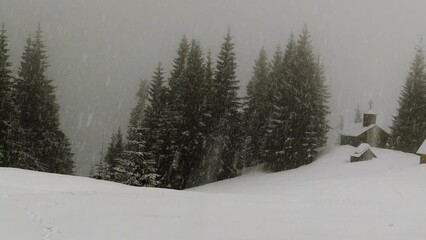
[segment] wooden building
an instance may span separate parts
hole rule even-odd
[[[351,158],[350,162],[354,162],[365,161],[370,160],[377,157],[371,149],[370,145],[366,143],[361,143],[355,151],[355,154],[352,155]]]
[[[354,124],[349,128],[342,130],[341,135],[341,140],[340,145],[350,145],[356,147],[363,143],[366,143],[373,147],[385,148],[387,144],[389,137],[389,133],[382,128],[376,124],[376,120],[377,116],[374,112],[370,110],[369,112],[363,114],[363,121],[360,123]]]
[[[417,153],[420,157],[420,164],[426,164],[426,139],[418,150]]]

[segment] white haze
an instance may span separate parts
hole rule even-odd
[[[374,110],[379,114],[378,119],[385,125],[390,125],[397,106],[397,99],[420,37],[426,30],[426,1],[366,0],[303,0],[273,1],[223,0],[217,1],[181,0],[8,0],[0,0],[0,22],[4,22],[7,26],[15,70],[19,68],[19,60],[26,38],[40,22],[45,33],[51,67],[49,74],[57,87],[63,128],[72,141],[78,174],[87,175],[93,163],[97,162],[103,145],[107,144],[113,131],[120,127],[125,130],[140,79],[150,77],[158,61],[162,61],[169,71],[179,42],[183,34],[200,41],[205,50],[209,48],[216,54],[229,25],[235,40],[238,63],[238,76],[242,86],[242,95],[251,76],[252,66],[260,48],[264,46],[271,57],[278,43],[284,46],[291,32],[298,34],[304,23],[308,25],[312,35],[315,49],[321,58],[332,94],[331,103],[332,108],[331,127],[335,126],[340,114],[348,122],[352,121],[354,109],[358,103],[365,110],[370,99],[374,101]]]

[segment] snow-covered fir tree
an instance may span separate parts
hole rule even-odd
[[[240,110],[240,99],[237,97],[239,88],[238,81],[236,75],[236,70],[237,66],[235,53],[230,30],[228,29],[217,60],[214,80],[212,86],[213,95],[216,103],[211,112],[215,126],[213,135],[214,141],[211,146],[216,150],[212,151],[217,153],[216,160],[211,162],[216,166],[215,176],[217,181],[237,176],[242,166],[237,154],[241,147],[241,124],[242,122]]]
[[[214,69],[211,51],[209,49],[205,62],[205,77],[203,105],[202,123],[204,124],[203,133],[203,150],[201,156],[201,165],[197,172],[198,176],[198,185],[206,184],[214,181],[215,177],[212,173],[215,168],[213,158],[214,152],[211,152],[212,148],[209,146],[213,141],[214,122],[212,116],[212,110],[215,105],[214,92],[212,87],[214,79]]]
[[[298,167],[302,165],[310,163],[317,158],[321,148],[325,146],[327,140],[326,135],[329,129],[326,118],[329,113],[327,103],[329,98],[323,72],[319,62],[313,53],[313,49],[310,40],[310,34],[305,26],[297,42],[291,37],[287,45],[282,64],[281,70],[278,75],[278,79],[283,79],[276,82],[277,95],[274,110],[265,141],[265,153],[266,169],[273,171],[279,171]]]
[[[149,88],[149,82],[146,80],[141,80],[136,97],[136,106],[131,110],[129,124],[127,133],[127,137],[129,138],[133,138],[136,133],[136,131],[142,123],[145,117],[145,113],[148,102]]]
[[[16,88],[17,92],[17,104],[20,112],[19,123],[23,131],[20,137],[22,142],[18,160],[18,167],[42,171],[57,173],[69,174],[73,173],[74,164],[69,141],[60,129],[59,116],[59,106],[56,101],[55,89],[52,84],[52,80],[48,79],[46,75],[48,64],[45,46],[42,36],[42,31],[39,25],[33,40],[29,36],[21,61]]]
[[[293,86],[295,77],[294,72],[295,69],[296,43],[292,34],[286,47],[284,55],[280,62],[280,51],[276,51],[273,63],[272,64],[274,71],[270,76],[275,76],[274,81],[276,86],[276,90],[271,92],[276,94],[272,97],[273,111],[267,123],[267,131],[264,137],[264,151],[263,156],[267,169],[273,171],[277,171],[289,169],[293,162],[293,154],[292,150],[294,141],[297,137],[292,130],[292,125],[297,124],[297,122],[293,120],[297,113],[295,102],[295,92]],[[281,62],[281,68],[278,63]]]
[[[156,171],[149,174],[157,174],[159,179],[158,180],[161,187],[170,187],[171,177],[174,154],[172,150],[172,141],[173,129],[168,99],[169,95],[169,90],[164,85],[164,71],[160,62],[154,72],[154,73],[149,92],[149,105],[146,110],[146,117],[143,125],[147,148],[152,155],[155,163]]]
[[[142,126],[135,131],[134,138],[128,140],[125,149],[123,153],[120,157],[118,167],[114,169],[117,173],[117,181],[126,184],[135,186],[154,187],[158,187],[158,178],[155,160],[154,160],[153,155],[149,150],[146,145],[146,137],[145,133],[146,129]]]
[[[392,147],[397,150],[408,152],[415,153],[426,137],[426,93],[425,58],[423,46],[419,45],[416,49],[416,54],[412,63],[398,102],[399,106],[397,113],[393,120],[393,124],[391,128],[392,132]]]
[[[11,74],[12,72],[11,67],[12,65],[9,60],[8,40],[7,39],[5,25],[3,24],[0,31],[0,167],[8,167],[14,165],[13,158],[13,151],[17,150],[14,134],[18,125],[16,120],[17,114],[17,108],[14,99],[14,88]]]
[[[298,155],[297,159],[298,165],[302,165],[310,163],[318,157],[320,149],[326,145],[328,128],[327,115],[329,114],[328,101],[329,95],[324,76],[322,67],[318,59],[314,55],[309,32],[306,25],[299,38],[296,51],[296,69],[295,71],[297,84],[295,84],[298,95],[296,103],[300,107],[299,118],[301,125],[297,128],[300,140],[298,148]]]
[[[180,170],[180,152],[179,150],[181,145],[180,138],[182,115],[180,109],[182,109],[182,101],[180,96],[180,92],[182,88],[181,84],[184,72],[187,66],[187,60],[190,46],[186,37],[187,36],[183,36],[180,43],[177,51],[177,55],[175,59],[168,83],[170,89],[168,98],[169,100],[169,114],[171,121],[171,125],[174,130],[171,134],[171,140],[172,144],[170,147],[175,153],[173,158],[170,187],[176,189],[181,189],[185,186],[183,185],[184,180],[182,174]]]
[[[94,177],[99,179],[111,181],[118,181],[117,170],[116,170],[119,165],[123,155],[124,151],[124,143],[122,134],[121,129],[117,129],[119,130],[111,136],[111,139],[106,151],[105,155],[101,153],[101,158],[100,162],[97,166],[96,173]]]
[[[204,135],[203,134],[205,126],[203,122],[204,115],[205,81],[205,70],[203,54],[201,47],[197,41],[193,40],[190,45],[190,49],[188,54],[186,66],[181,77],[177,94],[177,99],[181,105],[178,108],[178,116],[181,117],[178,129],[179,143],[179,171],[183,179],[182,186],[185,188],[197,185],[199,176],[197,172],[201,166],[201,154],[203,150]]]
[[[270,78],[269,67],[266,53],[263,47],[262,48],[256,61],[253,70],[253,75],[247,87],[247,94],[244,106],[244,128],[241,130],[244,132],[243,157],[244,155],[245,166],[254,166],[258,164],[262,161],[263,142],[269,118],[269,107],[265,108],[265,105],[269,103],[268,95],[269,95],[267,91]]]

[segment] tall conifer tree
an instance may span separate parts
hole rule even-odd
[[[5,25],[3,24],[0,31],[0,166],[6,167],[13,166],[12,158],[12,153],[15,149],[14,137],[14,133],[17,127],[16,116],[17,118],[17,109],[14,100],[14,89],[11,74],[12,73],[11,68],[12,64],[9,62],[8,45],[8,41],[7,39]]]
[[[294,82],[295,77],[294,73],[295,69],[296,45],[293,35],[291,35],[282,58],[281,60],[279,51],[276,52],[272,65],[274,70],[271,76],[274,80],[273,82],[276,87],[270,89],[274,95],[272,98],[274,106],[269,121],[268,120],[267,132],[264,139],[264,160],[266,163],[266,169],[273,171],[279,171],[289,169],[294,161],[294,157],[293,146],[297,137],[293,131],[293,129],[298,122],[295,120],[298,113],[297,109]]]
[[[297,42],[294,41],[292,36],[287,46],[282,63],[281,73],[277,79],[284,79],[278,82],[276,89],[279,89],[276,94],[277,103],[275,105],[273,114],[266,141],[266,168],[272,171],[280,171],[295,168],[312,162],[317,158],[321,148],[325,146],[327,140],[326,135],[329,128],[327,124],[328,106],[328,92],[325,82],[323,72],[318,60],[313,53],[313,49],[310,40],[310,34],[305,26]]]
[[[168,99],[169,95],[169,91],[164,85],[164,71],[161,63],[159,63],[154,73],[152,81],[150,85],[149,98],[150,103],[146,111],[146,118],[144,122],[145,136],[147,144],[147,147],[152,154],[155,162],[156,172],[159,178],[159,184],[163,187],[170,187],[173,160],[172,141],[172,132],[173,134],[172,120],[170,117],[170,108]]]
[[[181,81],[181,90],[179,94],[179,99],[181,99],[182,106],[179,110],[182,117],[181,122],[179,135],[180,137],[180,169],[183,179],[183,187],[185,188],[197,185],[199,178],[198,171],[201,166],[201,156],[203,149],[205,123],[203,123],[204,113],[204,104],[206,84],[205,79],[205,68],[202,49],[197,41],[193,40],[190,46],[190,50],[188,54],[187,65],[184,71]]]
[[[298,158],[298,166],[310,163],[317,158],[320,150],[326,143],[326,135],[329,129],[327,121],[328,109],[328,100],[329,94],[325,82],[323,71],[318,60],[314,55],[309,32],[306,25],[302,31],[297,44],[296,55],[297,53],[295,74],[297,78],[297,89],[299,94],[297,103],[300,107],[299,118],[300,124],[297,128],[299,137]]]
[[[391,128],[392,132],[392,140],[393,148],[402,151],[415,153],[426,137],[426,92],[425,57],[423,48],[421,45],[416,47],[416,54],[412,63],[398,102],[399,106],[397,114],[393,120],[393,124]]]
[[[239,111],[240,105],[238,94],[239,87],[236,75],[236,70],[237,66],[235,52],[229,28],[219,53],[217,62],[214,81],[212,86],[214,93],[214,98],[216,102],[215,106],[212,110],[212,118],[215,122],[215,141],[214,145],[217,153],[217,161],[216,180],[221,180],[237,176],[239,171],[242,167],[237,157],[237,153],[240,149],[241,145],[241,115]]]
[[[149,89],[149,85],[147,80],[142,80],[140,83],[138,91],[136,95],[136,106],[131,110],[129,123],[127,135],[127,138],[133,139],[135,136],[137,129],[141,126],[143,121],[145,118],[145,113],[148,102]]]
[[[262,142],[265,135],[268,119],[268,108],[264,108],[265,103],[269,102],[267,91],[270,78],[269,73],[269,69],[267,57],[265,50],[262,48],[256,61],[253,70],[253,76],[247,87],[247,95],[244,110],[244,129],[243,129],[245,138],[244,143],[244,155],[245,166],[253,166],[262,161],[262,148],[263,144]]]
[[[48,65],[46,52],[44,42],[42,38],[42,31],[39,25],[35,34],[34,39],[28,38],[18,74],[19,78],[17,82],[17,101],[20,113],[20,124],[24,132],[23,139],[24,143],[21,156],[19,160],[21,167],[42,171],[57,173],[69,174],[73,173],[74,164],[72,157],[69,140],[60,129],[59,116],[59,106],[56,101],[55,89],[52,84],[52,81],[47,78],[46,73]]]
[[[182,174],[180,170],[181,166],[180,157],[181,142],[181,138],[180,134],[181,130],[181,124],[183,120],[182,111],[181,111],[183,103],[182,96],[181,98],[183,75],[185,70],[187,66],[188,55],[190,48],[187,38],[183,36],[178,49],[176,58],[174,60],[173,69],[172,69],[168,83],[170,89],[169,94],[169,114],[173,131],[171,133],[172,145],[170,146],[171,150],[175,152],[173,159],[171,175],[172,175],[170,184],[172,188],[179,189],[183,188],[183,184],[184,180]]]

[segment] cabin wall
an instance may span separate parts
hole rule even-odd
[[[351,156],[351,160],[350,161],[352,162],[367,161],[372,159],[376,157],[374,154],[371,150],[367,150],[366,152],[359,157],[357,157]]]
[[[420,164],[426,164],[426,155],[421,155],[420,160]]]
[[[348,145],[352,146],[357,147],[362,143],[361,139],[357,138],[358,137],[344,136],[342,134],[341,139],[341,145]]]
[[[356,147],[357,147],[362,143],[367,143],[372,147],[386,148],[388,142],[389,136],[390,135],[378,127],[377,126],[373,128],[372,128],[364,133],[357,137],[347,136],[341,136],[341,145],[350,145]]]

